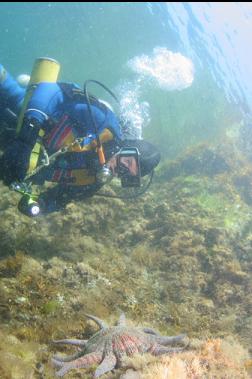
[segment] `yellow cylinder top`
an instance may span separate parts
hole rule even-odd
[[[57,81],[58,76],[60,68],[60,63],[55,60],[51,58],[43,57],[36,59],[35,63],[34,64],[29,85],[37,84],[41,82],[51,82],[53,83]]]

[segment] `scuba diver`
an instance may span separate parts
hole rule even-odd
[[[115,176],[121,179],[121,185],[125,188],[132,188],[141,187],[140,178],[148,174],[153,175],[154,169],[160,161],[160,152],[150,143],[143,140],[125,140],[122,135],[120,121],[109,104],[95,97],[88,92],[87,88],[90,83],[98,84],[104,89],[116,100],[115,95],[102,83],[92,80],[85,81],[84,89],[73,83],[62,83],[57,81],[59,66],[58,62],[49,58],[39,58],[35,62],[28,87],[24,89],[0,64],[0,133],[2,124],[4,129],[15,130],[15,135],[8,139],[3,154],[0,159],[1,168],[0,177],[10,188],[20,192],[23,196],[19,204],[19,210],[30,216],[35,216],[41,212],[46,213],[62,209],[70,201],[87,197],[96,194],[98,190]],[[32,194],[31,185],[37,185],[42,186],[46,181],[56,184],[38,195]]]

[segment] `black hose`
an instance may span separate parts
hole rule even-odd
[[[101,146],[100,138],[99,137],[97,125],[94,117],[92,112],[89,94],[87,89],[87,85],[90,83],[94,83],[99,85],[113,97],[115,101],[119,103],[119,101],[115,95],[109,88],[99,81],[90,79],[84,82],[84,91],[85,97],[87,101],[87,105],[89,116],[94,127],[96,136],[97,143],[97,147],[100,148]]]

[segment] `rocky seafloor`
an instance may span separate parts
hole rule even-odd
[[[98,329],[84,317],[86,312],[112,323],[122,311],[133,324],[153,327],[167,336],[186,332],[191,342],[185,351],[176,355],[157,358],[144,356],[125,361],[125,367],[108,374],[106,378],[136,379],[165,378],[251,378],[252,297],[252,165],[232,144],[224,143],[216,146],[201,145],[188,151],[173,161],[163,161],[157,171],[152,185],[146,194],[134,200],[122,200],[94,196],[82,202],[72,202],[62,211],[32,219],[21,214],[17,209],[19,194],[11,192],[1,183],[0,216],[0,379],[47,379],[55,377],[55,371],[51,364],[51,357],[58,351],[70,353],[71,349],[52,345],[52,340],[66,338],[88,338]],[[65,378],[92,378],[94,367],[87,370],[72,370]]]

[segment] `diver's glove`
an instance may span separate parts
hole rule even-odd
[[[8,185],[15,181],[21,181],[25,178],[29,165],[30,157],[32,150],[32,146],[25,143],[18,138],[12,142],[7,148],[1,158],[1,165],[2,177],[5,184]]]
[[[4,153],[2,157],[2,166],[3,174],[2,174],[5,184],[10,185],[14,181],[21,181],[25,178],[27,171],[29,167],[30,156],[37,139],[41,125],[40,121],[32,117],[25,117],[20,130],[18,136],[7,148]]]

